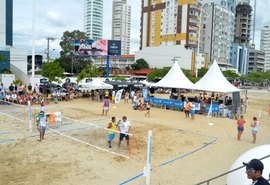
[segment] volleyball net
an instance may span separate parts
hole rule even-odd
[[[24,122],[28,121],[28,113],[29,111],[27,109],[28,107],[24,105],[12,103],[13,102],[9,102],[2,100],[0,100],[0,114],[5,116],[13,118],[20,121]]]

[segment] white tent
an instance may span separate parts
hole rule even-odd
[[[216,61],[214,61],[210,68],[204,76],[196,83],[192,86],[192,89],[197,90],[198,90],[213,92],[227,93],[232,92],[239,92],[240,90],[234,86],[225,78],[220,69]]]
[[[99,79],[94,79],[93,81],[86,83],[81,83],[80,86],[81,86],[83,90],[88,90],[103,89],[113,89],[113,86],[109,84],[105,83]]]
[[[147,87],[151,87],[154,86],[155,83],[149,82],[146,80],[141,81],[139,82],[141,83],[147,86]]]
[[[154,84],[153,85],[153,86],[158,87],[175,88],[189,89],[192,85],[194,85],[184,74],[179,66],[177,62],[175,62],[167,74],[158,82]]]

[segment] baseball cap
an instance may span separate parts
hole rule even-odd
[[[252,168],[257,171],[261,171],[262,172],[264,168],[264,166],[262,162],[260,160],[256,159],[253,159],[247,163],[243,162],[243,165],[249,168]]]

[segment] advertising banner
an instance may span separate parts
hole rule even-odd
[[[108,40],[108,55],[121,55],[121,41],[119,40]]]
[[[95,40],[89,39],[83,40],[85,39],[75,39],[75,52],[79,55],[107,55],[108,53],[108,40],[102,39]]]
[[[75,53],[78,55],[84,56],[87,55],[121,55],[121,41],[117,40],[112,40],[100,39],[96,40],[90,39],[75,39],[74,45],[75,47]]]

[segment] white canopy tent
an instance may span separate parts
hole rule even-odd
[[[210,68],[204,76],[196,83],[192,86],[191,85],[191,89],[198,90],[206,91],[211,92],[228,93],[235,92],[239,92],[240,90],[234,86],[225,78],[220,69],[216,61],[214,61]]]
[[[103,89],[113,89],[113,86],[104,82],[99,79],[94,79],[94,80],[88,83],[84,83],[78,84],[81,86],[83,90],[88,90]]]
[[[173,66],[171,68],[167,74],[158,82],[154,84],[153,83],[153,87],[158,87],[175,88],[188,89],[193,85],[194,85],[184,74],[178,64],[178,62],[174,62]]]

